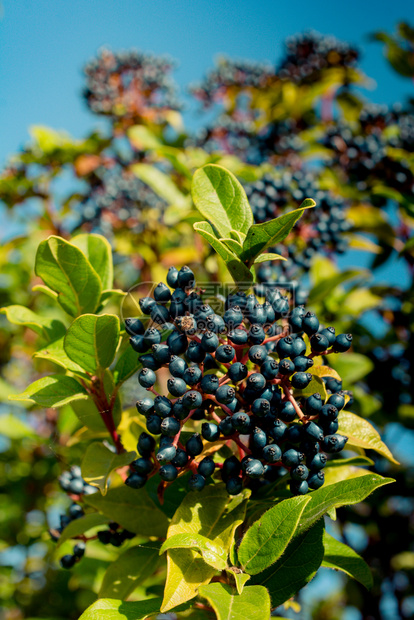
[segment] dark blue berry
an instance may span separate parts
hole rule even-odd
[[[247,434],[250,430],[251,425],[250,422],[250,418],[248,414],[242,411],[241,411],[234,414],[231,419],[232,425],[234,430],[242,434]]]
[[[149,432],[154,435],[157,435],[161,433],[161,428],[162,418],[156,414],[152,414],[147,417],[146,423],[146,427]]]
[[[133,489],[139,489],[143,487],[146,483],[147,481],[147,477],[148,476],[137,473],[132,473],[126,478],[125,483],[128,486]]]
[[[153,469],[153,463],[149,459],[141,457],[133,461],[130,465],[130,467],[134,473],[144,475],[148,475]]]
[[[293,359],[299,356],[302,356],[306,351],[306,345],[302,338],[298,337],[297,337],[293,339],[292,350],[290,356]]]
[[[130,338],[130,343],[134,351],[138,353],[145,353],[148,349],[147,345],[145,344],[143,335],[135,335]]]
[[[321,330],[320,333],[325,336],[328,340],[329,344],[329,346],[333,345],[335,341],[335,328],[331,326]]]
[[[125,329],[127,333],[131,336],[137,335],[141,335],[144,333],[145,329],[143,324],[139,319],[135,318],[126,318],[125,321]]]
[[[155,447],[155,439],[145,432],[142,432],[139,438],[137,445],[137,450],[141,456],[146,457],[151,454]]]
[[[248,388],[257,392],[257,391],[261,391],[265,388],[266,384],[266,380],[262,374],[260,373],[252,373],[248,378],[246,384]]]
[[[268,356],[262,365],[260,369],[261,373],[265,378],[265,379],[270,381],[276,377],[279,371],[279,364],[273,359]]]
[[[220,438],[220,427],[215,424],[210,422],[206,422],[202,424],[202,435],[205,440],[213,442],[216,441]]]
[[[264,468],[263,465],[260,460],[256,459],[251,459],[248,464],[245,471],[246,475],[251,478],[258,478],[262,476],[264,472]]]
[[[315,314],[311,312],[307,312],[302,319],[302,329],[309,337],[318,332],[319,327],[319,321]]]
[[[231,416],[225,416],[227,417],[223,418],[219,424],[220,433],[225,436],[229,436],[233,434],[235,429],[234,429]]]
[[[234,399],[235,395],[235,389],[228,385],[222,385],[216,390],[215,395],[216,400],[221,404],[225,405],[229,403]]]
[[[276,350],[278,354],[280,359],[282,359],[286,357],[290,357],[291,354],[293,350],[293,338],[290,336],[286,336],[278,341],[276,346]]]
[[[182,377],[186,384],[192,386],[196,385],[201,380],[202,374],[202,370],[197,366],[190,366],[190,367],[186,369]]]
[[[154,413],[154,402],[152,399],[148,398],[144,398],[137,401],[136,406],[138,412],[146,417]]]
[[[159,303],[167,303],[171,298],[171,293],[169,289],[164,283],[160,282],[155,288],[153,293],[155,301]]]
[[[169,482],[173,481],[177,478],[178,472],[177,468],[173,465],[170,463],[168,463],[164,465],[159,469],[159,474],[162,480]]]
[[[290,489],[292,494],[295,495],[304,495],[308,493],[309,489],[309,487],[307,481],[305,480],[298,482],[292,480],[290,484]]]
[[[194,491],[198,492],[202,491],[205,485],[206,481],[205,482],[205,477],[200,474],[196,473],[198,474],[193,474],[190,478],[188,482],[188,486],[190,490],[190,491]]]
[[[303,425],[295,423],[287,427],[283,438],[293,444],[298,444],[302,440],[303,436]]]
[[[307,464],[309,468],[312,472],[314,471],[318,471],[324,468],[327,462],[327,458],[326,454],[322,453],[318,453],[313,456],[312,459],[308,460]]]
[[[191,390],[186,393],[183,397],[183,405],[189,410],[195,409],[201,406],[203,400],[202,396],[199,392],[195,390]]]
[[[295,367],[293,361],[288,358],[283,358],[279,363],[279,373],[285,376],[288,376],[295,372]]]
[[[311,421],[304,425],[304,433],[306,434],[307,438],[316,442],[322,441],[323,439],[323,435],[324,435],[322,430],[315,422]]]
[[[335,393],[340,392],[342,389],[342,381],[332,377],[329,377],[326,381],[326,386],[327,388],[330,392]]]
[[[292,448],[290,448],[284,452],[282,456],[282,461],[285,466],[290,467],[295,467],[300,464],[305,460],[305,455],[302,453]]]
[[[186,451],[188,455],[193,457],[197,456],[202,453],[203,447],[203,443],[199,434],[197,433],[196,433],[189,438],[186,444]]]
[[[319,393],[315,393],[308,397],[305,404],[306,412],[309,415],[318,415],[322,408],[322,401],[321,396]]]
[[[142,312],[146,315],[150,315],[151,313],[152,308],[156,305],[156,301],[151,297],[144,297],[139,300],[139,304]]]
[[[207,322],[206,326],[208,331],[211,331],[217,334],[222,334],[226,332],[226,327],[224,321],[220,316],[216,314],[212,314],[207,317]]]
[[[84,556],[86,548],[86,546],[85,542],[81,541],[76,544],[73,549],[73,553],[75,556],[75,557],[80,559],[81,558]]]
[[[226,484],[226,489],[230,496],[231,495],[238,495],[242,490],[243,486],[242,481],[240,478],[236,477],[231,477],[227,479]]]
[[[194,274],[188,266],[184,266],[179,270],[177,278],[178,286],[184,289],[193,287],[195,282]]]
[[[162,325],[169,322],[171,320],[171,316],[169,310],[164,306],[160,304],[155,304],[151,309],[151,319],[156,323]]]
[[[311,367],[315,364],[314,363],[313,359],[311,359],[305,356],[299,356],[294,358],[294,360],[295,370],[299,372],[305,372]]]
[[[173,465],[180,468],[185,466],[187,463],[189,458],[187,454],[183,449],[177,448],[176,455],[172,460],[171,463]]]
[[[280,448],[277,444],[269,444],[263,448],[262,453],[263,457],[267,462],[272,463],[280,462],[282,458],[282,452]]]
[[[296,372],[291,378],[291,384],[293,388],[302,390],[306,388],[308,386],[312,379],[312,374],[304,372]]]
[[[240,461],[234,456],[228,458],[223,462],[223,466],[221,472],[222,479],[225,481],[231,478],[236,477],[239,475],[241,467]]]
[[[171,401],[167,397],[163,396],[156,396],[153,403],[155,413],[161,417],[164,418],[170,415],[172,411],[173,405]]]
[[[65,569],[69,569],[73,567],[75,565],[77,558],[73,555],[68,554],[61,557],[60,562],[61,566]]]
[[[172,445],[167,445],[167,446],[160,448],[160,449],[156,455],[156,459],[161,463],[168,463],[172,461],[176,456],[177,451],[175,447]]]
[[[329,342],[327,338],[323,335],[319,333],[315,333],[317,334],[312,335],[310,339],[311,350],[320,353],[326,350],[329,346]]]
[[[218,335],[211,331],[206,331],[203,335],[201,339],[201,345],[204,351],[211,353],[215,352],[219,345],[219,340]]]
[[[261,325],[257,324],[253,324],[250,328],[248,335],[249,341],[253,344],[262,344],[266,338],[266,334],[263,327]]]
[[[200,386],[202,391],[207,394],[215,394],[219,386],[219,379],[216,375],[212,374],[207,374],[201,379]]]
[[[252,450],[261,450],[266,446],[267,442],[267,435],[263,430],[258,427],[254,427],[251,433],[250,438],[250,446]]]
[[[321,487],[324,483],[325,479],[325,475],[323,471],[319,471],[317,472],[311,472],[310,476],[309,476],[307,481],[309,488],[316,490],[317,489]]]
[[[167,344],[169,348],[172,355],[177,355],[183,354],[187,350],[188,342],[186,335],[178,332],[172,332],[167,339]]]
[[[167,387],[169,391],[173,396],[178,397],[182,396],[186,393],[187,389],[186,383],[182,378],[175,377],[168,379],[167,383]]]
[[[305,480],[308,478],[309,471],[308,469],[305,465],[301,464],[290,470],[290,472],[291,478],[296,481],[300,481]]]
[[[68,512],[71,519],[74,520],[84,515],[84,511],[83,511],[82,507],[77,504],[73,503],[70,507]]]
[[[349,334],[339,334],[336,338],[333,344],[333,350],[336,352],[345,352],[349,350],[352,344],[352,334],[347,333]]]
[[[206,353],[201,344],[195,341],[191,341],[188,347],[186,354],[190,361],[198,364],[203,362],[206,356]]]
[[[179,285],[178,284],[178,271],[175,267],[171,266],[168,271],[166,278],[167,283],[169,287],[176,289]]]
[[[247,344],[249,335],[244,329],[237,329],[230,331],[227,336],[230,341],[234,344],[239,345],[243,345]]]
[[[177,434],[180,429],[180,422],[176,418],[172,417],[166,417],[161,424],[161,433],[166,436],[173,437]]]
[[[152,354],[157,362],[161,365],[167,364],[170,360],[171,354],[168,345],[164,344],[154,344],[151,348]]]
[[[235,351],[233,347],[230,345],[222,345],[217,348],[216,352],[215,357],[216,360],[222,363],[230,363],[233,359],[235,355]]]
[[[208,478],[209,477],[214,473],[215,469],[215,465],[214,460],[210,457],[206,457],[200,461],[198,468],[198,473],[204,477],[204,478]]]
[[[248,373],[247,366],[239,362],[234,362],[228,370],[228,375],[232,382],[235,383],[241,381],[245,379]]]
[[[282,420],[278,419],[276,419],[270,428],[269,432],[269,436],[273,438],[276,441],[282,439],[284,435],[287,428],[287,426]]]
[[[279,418],[285,422],[289,422],[293,421],[296,417],[296,411],[293,405],[290,401],[287,401],[283,402],[280,408],[278,415]]]
[[[268,357],[268,352],[265,346],[261,345],[254,345],[249,349],[248,356],[251,362],[257,365],[261,365]]]
[[[159,369],[160,365],[152,354],[144,354],[146,355],[141,355],[139,358],[139,362],[141,363],[144,368],[148,368],[154,371],[156,371]]]
[[[330,453],[337,453],[343,450],[348,439],[348,438],[339,434],[329,435],[325,436],[322,442],[322,448],[325,452]]]
[[[152,370],[148,368],[142,368],[138,375],[138,380],[141,386],[145,388],[149,388],[153,386],[156,382],[156,375],[153,370]]]
[[[223,319],[227,326],[231,329],[233,329],[241,324],[243,320],[243,315],[241,310],[239,306],[233,306],[224,312],[224,316],[223,314]]]

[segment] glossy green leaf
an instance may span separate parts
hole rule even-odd
[[[105,291],[112,288],[113,284],[113,272],[112,249],[110,244],[105,237],[95,234],[79,234],[72,239],[72,244],[79,248],[83,252],[98,275],[102,285],[102,290]]]
[[[137,456],[136,452],[124,452],[120,454],[114,453],[102,443],[98,442],[94,442],[88,446],[82,460],[81,467],[83,479],[89,484],[96,487],[101,491],[102,495],[106,495],[109,477],[112,471],[130,464]]]
[[[11,305],[0,309],[0,312],[6,315],[9,322],[13,324],[30,328],[48,341],[54,340],[64,335],[66,330],[64,324],[56,319],[39,315],[24,306],[15,305]]]
[[[291,231],[294,225],[302,215],[305,209],[313,207],[316,203],[311,199],[306,199],[299,209],[292,211],[272,220],[259,224],[253,224],[249,229],[243,245],[243,251],[242,260],[247,261],[253,261],[254,258],[262,253],[267,248],[282,242]]]
[[[165,552],[170,549],[184,548],[187,549],[196,549],[202,556],[205,562],[217,570],[224,570],[227,565],[227,553],[225,549],[214,543],[206,537],[199,534],[188,534],[182,533],[169,536],[162,546],[160,554]]]
[[[329,509],[361,502],[375,490],[380,487],[395,481],[391,478],[384,478],[377,474],[370,473],[359,477],[341,481],[331,485],[323,487],[315,491],[310,494],[311,500],[307,505],[302,515],[298,528],[298,533],[307,529],[323,516]]]
[[[219,240],[223,243],[237,256],[242,253],[243,248],[241,243],[240,242],[230,238],[222,238]]]
[[[370,568],[362,558],[351,548],[347,545],[337,540],[325,531],[323,538],[324,552],[324,556],[322,566],[336,570],[340,570],[359,582],[369,590],[373,584],[373,580]]]
[[[345,466],[358,466],[367,467],[372,466],[375,464],[373,460],[367,457],[363,456],[355,456],[357,457],[344,458],[346,459],[341,458],[337,458],[329,460],[326,464],[326,468],[333,468]]]
[[[142,365],[139,361],[138,354],[128,345],[124,352],[120,355],[116,362],[115,366],[113,370],[113,374],[114,380],[116,385],[121,384],[135,374]]]
[[[242,594],[238,594],[231,586],[221,583],[215,583],[200,587],[200,595],[208,601],[215,611],[218,620],[269,620],[270,614],[270,598],[266,588],[259,586],[248,586],[244,588]]]
[[[194,172],[191,192],[194,203],[199,212],[212,224],[222,238],[228,238],[232,230],[240,231],[246,234],[253,223],[253,215],[243,187],[232,173],[219,165],[209,164]]]
[[[231,576],[234,580],[236,588],[238,594],[242,594],[245,585],[251,578],[251,576],[243,572],[239,569],[235,567],[231,567],[226,569],[227,574]]]
[[[349,352],[344,355],[329,355],[329,362],[339,374],[345,384],[351,384],[363,378],[374,369],[374,365],[371,359],[364,355],[352,352]]]
[[[46,285],[58,294],[57,300],[64,310],[70,315],[75,317],[88,312],[94,312],[98,306],[102,290],[100,278],[82,251],[72,244],[59,237],[51,236],[39,245],[36,256],[35,273],[42,278]]]
[[[144,620],[150,616],[152,616],[160,611],[161,598],[158,597],[142,601],[132,602],[128,602],[116,599],[100,599],[87,608],[85,612],[80,616],[79,620]]]
[[[33,402],[43,407],[60,407],[75,400],[88,398],[86,391],[76,379],[63,375],[50,375],[40,379],[29,385],[23,393],[8,397],[12,400],[26,401]]]
[[[261,572],[276,561],[283,553],[293,536],[306,505],[311,500],[310,496],[303,497],[293,497],[282,501],[262,515],[247,531],[241,542],[237,553],[239,561],[245,571],[253,575]]]
[[[281,255],[275,253],[269,252],[270,253],[265,253],[261,254],[254,259],[254,264],[257,264],[269,261],[281,260],[286,261],[287,259]]]
[[[312,379],[306,388],[302,390],[294,389],[294,394],[296,398],[302,397],[306,398],[315,393],[319,393],[321,396],[323,402],[325,402],[328,396],[325,383],[321,377],[316,374],[313,374]],[[313,368],[311,366],[310,372]]]
[[[94,374],[100,369],[104,369],[110,366],[114,358],[119,340],[120,325],[118,316],[108,314],[102,315],[85,314],[75,319],[67,331],[64,341],[64,346],[66,354],[71,359],[89,373]]]
[[[226,266],[236,283],[247,283],[247,288],[253,280],[253,276],[251,272],[245,264],[239,260],[237,256],[227,248],[225,244],[217,238],[211,225],[207,222],[196,222],[193,226],[196,231],[207,240],[213,248],[225,262]]]
[[[348,437],[347,447],[351,447],[355,446],[365,449],[370,449],[375,451],[395,464],[399,464],[381,438],[378,432],[368,421],[350,412],[342,411],[339,415],[338,419],[339,423],[339,427],[338,432]]]
[[[110,519],[98,513],[91,513],[80,517],[70,522],[63,530],[56,545],[59,546],[67,540],[86,534],[89,530],[106,524]]]
[[[325,488],[331,485],[348,480],[366,475],[369,471],[360,466],[350,465],[341,465],[343,466],[331,467],[325,469],[325,482],[324,484]],[[332,515],[335,515],[335,507],[332,508],[332,514],[328,510],[327,512],[334,521],[336,517]]]
[[[209,485],[200,493],[194,492],[188,493],[174,515],[168,530],[168,538],[177,534],[199,534],[209,539],[216,545],[221,547],[228,553],[234,534],[235,530],[244,519],[249,491],[245,490],[239,495],[233,498],[228,495],[224,485]],[[187,549],[171,549],[168,553],[167,578],[162,609],[165,612],[195,597],[200,586],[209,582],[215,573],[215,569],[208,565],[197,552]]]
[[[84,501],[112,520],[118,523],[130,531],[146,536],[165,537],[167,529],[168,523],[166,516],[156,507],[144,489],[135,490],[123,485],[123,486],[111,488],[104,497],[99,493],[85,496]]]
[[[33,357],[47,360],[56,364],[73,373],[86,378],[88,377],[83,368],[68,357],[64,348],[64,336],[55,341],[50,343],[48,346],[34,353]]]
[[[105,573],[99,592],[99,598],[108,598],[125,600],[134,590],[141,583],[153,575],[159,563],[159,546],[154,542],[150,542],[146,544],[132,547],[123,553],[113,562],[108,567]]]
[[[338,372],[334,369],[328,366],[321,365],[319,366],[313,366],[307,371],[310,373],[315,376],[322,377],[331,377],[336,379],[340,381],[342,380],[341,377]]]
[[[312,579],[322,562],[324,552],[323,541],[324,521],[320,518],[311,528],[294,537],[279,560],[263,572],[252,577],[252,582],[264,586],[269,592],[272,603],[272,608],[279,606],[293,596]]]

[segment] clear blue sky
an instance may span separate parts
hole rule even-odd
[[[80,96],[82,85],[81,67],[103,44],[115,49],[137,48],[158,53],[168,53],[179,61],[176,78],[181,87],[199,79],[219,53],[245,58],[274,61],[280,56],[282,43],[286,36],[306,29],[313,28],[359,45],[363,50],[362,68],[379,83],[372,97],[380,103],[401,100],[410,89],[409,82],[393,74],[383,59],[380,45],[367,42],[366,35],[376,29],[392,29],[399,20],[411,18],[414,22],[413,0],[349,0],[345,2],[329,2],[325,0],[140,0],[0,0],[3,7],[0,28],[0,163],[27,140],[27,128],[33,124],[44,124],[65,129],[79,137],[97,123],[97,119],[87,112]]]

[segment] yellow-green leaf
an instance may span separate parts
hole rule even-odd
[[[96,487],[101,491],[102,495],[106,495],[109,476],[113,470],[130,464],[136,457],[136,452],[126,452],[119,454],[114,453],[102,443],[95,442],[89,445],[83,457],[81,465],[82,475],[83,479],[89,484]]]
[[[355,446],[361,448],[374,450],[382,456],[395,464],[399,464],[381,438],[379,434],[376,430],[369,422],[350,412],[342,411],[338,417],[339,427],[338,432],[348,437],[347,447],[351,447]]]

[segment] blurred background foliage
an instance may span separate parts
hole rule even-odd
[[[0,199],[9,214],[1,251],[0,306],[19,304],[48,316],[53,310],[32,271],[37,244],[52,233],[68,238],[80,232],[98,232],[108,237],[114,250],[116,287],[126,290],[139,282],[160,281],[169,265],[191,265],[201,282],[229,278],[206,243],[194,235],[192,224],[196,219],[189,191],[193,171],[208,162],[219,163],[234,172],[245,186],[257,221],[264,221],[296,207],[307,197],[315,198],[317,207],[304,216],[281,249],[288,261],[262,264],[257,273],[258,282],[273,281],[293,288],[297,303],[307,303],[322,319],[340,331],[354,333],[354,351],[336,363],[346,389],[352,389],[355,413],[367,418],[381,431],[401,465],[396,466],[368,451],[377,472],[397,478],[397,484],[380,491],[360,505],[338,510],[338,520],[329,526],[365,558],[373,570],[374,585],[371,591],[326,570],[278,616],[340,620],[410,618],[414,612],[414,477],[412,449],[414,418],[412,395],[414,271],[414,119],[413,100],[400,102],[389,108],[368,100],[364,89],[370,81],[359,69],[359,51],[335,38],[310,32],[288,38],[278,66],[221,58],[200,82],[189,87],[203,120],[201,129],[190,132],[185,128],[170,59],[135,51],[115,52],[104,48],[84,68],[84,102],[95,115],[106,118],[105,130],[92,131],[81,140],[46,126],[31,127],[31,142],[10,158],[0,176]],[[79,422],[68,405],[57,417],[56,410],[38,411],[7,403],[7,396],[49,370],[47,361],[32,358],[36,343],[47,342],[47,334],[12,325],[2,315],[0,323],[0,389],[4,403],[0,411],[0,620],[76,618],[94,600],[106,566],[118,554],[91,542],[91,554],[70,573],[58,569],[47,529],[56,527],[70,500],[57,488],[58,473],[79,462],[83,447]],[[387,61],[402,77],[414,79],[414,31],[408,24],[400,23],[395,34],[377,33],[372,38],[382,44]],[[156,583],[145,583],[132,597],[159,591],[163,575]],[[78,430],[77,440],[67,445],[68,434]]]

